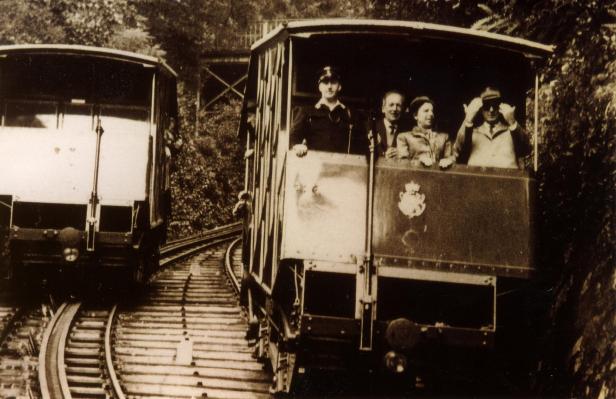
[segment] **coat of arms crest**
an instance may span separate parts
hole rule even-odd
[[[424,194],[419,193],[420,185],[412,181],[409,183],[405,184],[405,192],[399,192],[400,201],[398,203],[398,207],[402,213],[406,215],[410,219],[411,219],[420,215],[424,212],[426,207]]]

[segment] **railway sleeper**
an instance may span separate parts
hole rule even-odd
[[[84,398],[98,398],[105,399],[109,398],[108,392],[102,388],[77,387],[71,387],[70,389],[73,399]]]
[[[256,382],[244,381],[236,379],[212,378],[201,376],[194,376],[174,375],[170,374],[162,376],[139,374],[127,374],[122,379],[128,384],[132,383],[141,384],[156,384],[176,386],[187,386],[189,387],[200,386],[206,389],[212,388],[246,392],[255,392],[268,393],[268,384],[264,382]]]
[[[169,375],[167,374],[190,376],[200,376],[208,378],[223,378],[233,380],[260,382],[265,384],[269,384],[270,380],[266,374],[261,371],[218,368],[200,367],[190,366],[192,367],[180,366],[144,364],[124,364],[122,368],[123,373],[132,374]]]
[[[100,361],[98,358],[86,357],[65,357],[65,363],[67,366],[86,367],[100,367]]]
[[[199,368],[210,368],[228,370],[239,370],[262,371],[263,367],[262,365],[254,362],[245,362],[225,360],[199,359],[195,359],[191,364],[192,367]],[[135,356],[128,354],[124,355],[116,354],[116,360],[119,364],[126,365],[124,364],[145,365],[157,365],[162,366],[172,364],[174,363],[174,358],[168,356],[164,357],[148,356]]]
[[[150,399],[155,397],[167,399],[171,397],[176,398],[206,397],[210,399],[257,399],[261,398],[266,399],[270,399],[269,393],[262,393],[235,391],[216,389],[211,388],[205,389],[202,387],[192,387],[168,385],[160,386],[142,384],[128,383],[124,385],[129,396],[146,396]]]
[[[68,357],[75,357],[88,358],[93,357],[98,358],[101,352],[101,348],[81,348],[67,347],[64,354]]]
[[[67,374],[74,375],[91,375],[100,376],[102,379],[103,374],[100,368],[101,367],[88,367],[70,366],[66,366],[65,369]]]

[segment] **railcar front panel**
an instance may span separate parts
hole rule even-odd
[[[298,158],[292,153],[288,153],[286,167],[286,183],[284,214],[284,224],[282,258],[298,258],[347,263],[356,263],[356,258],[364,255],[366,216],[366,188],[367,170],[365,158],[361,156],[327,153],[312,151],[302,158]]]
[[[535,182],[523,171],[505,169],[468,167],[464,165],[457,165],[444,172],[435,168],[411,168],[403,161],[381,160],[377,165],[375,178],[374,251],[378,263],[384,265],[500,275],[516,277],[528,277],[532,270],[533,260],[532,237],[533,207]]]
[[[458,165],[449,170],[410,167],[407,161],[380,160],[375,170],[374,253],[379,267],[411,268],[484,274],[526,278],[533,272],[532,224],[533,194],[535,182],[523,172],[515,170],[475,168]],[[287,161],[284,226],[282,258],[296,258],[352,264],[365,255],[367,179],[367,163],[363,156],[312,152],[300,159],[290,152]]]

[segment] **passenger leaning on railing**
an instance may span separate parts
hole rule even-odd
[[[293,122],[290,137],[290,143],[297,156],[303,156],[307,153],[308,149],[341,153],[365,153],[366,144],[362,145],[363,135],[355,128],[360,125],[354,122],[354,116],[349,108],[339,100],[339,94],[342,89],[339,73],[332,66],[325,66],[320,72],[318,80],[318,87],[321,97],[314,106],[300,107],[293,110]]]
[[[500,91],[491,87],[487,87],[480,96],[473,99],[469,104],[464,106],[465,112],[465,119],[458,132],[454,147],[454,156],[459,163],[466,163],[471,166],[476,166],[520,169],[519,158],[526,156],[530,153],[530,145],[527,135],[515,119],[515,107],[501,101]],[[480,111],[483,121],[477,125],[476,118]]]
[[[448,134],[432,131],[435,117],[433,101],[429,97],[421,96],[412,100],[409,106],[410,113],[416,122],[416,124],[411,131],[400,133],[397,138],[398,157],[402,159],[410,159],[411,163],[415,166],[423,165],[429,167],[438,162],[439,168],[447,168],[451,166],[455,160],[452,156],[452,148]]]
[[[374,129],[377,139],[377,149],[380,156],[390,159],[397,158],[398,154],[397,145],[397,137],[399,133],[409,130],[408,121],[403,118],[403,113],[405,98],[401,92],[396,90],[390,90],[384,94],[382,99],[381,112],[384,116],[378,119],[374,124]]]

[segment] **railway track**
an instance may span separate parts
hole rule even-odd
[[[37,384],[37,372],[36,374],[38,344],[41,338],[41,332],[48,318],[48,307],[38,307],[28,303],[20,303],[17,292],[12,289],[7,278],[3,276],[0,280],[0,398],[19,398],[32,396],[32,386]]]
[[[244,398],[267,397],[271,378],[252,356],[252,351],[245,338],[246,322],[243,318],[234,293],[221,267],[227,245],[221,245],[209,249],[187,262],[176,265],[161,274],[151,285],[151,293],[143,300],[119,311],[115,331],[115,360],[121,371],[120,379],[127,395],[131,397],[166,398],[184,397],[233,398]]]
[[[38,382],[37,375],[37,354],[43,330],[49,319],[49,315],[46,307],[34,307],[30,305],[25,305],[21,307],[14,306],[10,307],[0,306],[0,364],[0,398],[29,398],[36,397],[35,393]]]
[[[241,265],[237,224],[226,228],[212,230],[207,235],[173,242],[161,251],[164,270],[154,276],[143,291],[116,304],[66,302],[52,312],[53,305],[21,305],[3,290],[5,282],[0,279],[0,398],[105,398],[146,398],[150,399],[189,398],[268,398],[272,377],[253,357],[253,349],[245,337],[248,322],[238,304],[237,295]],[[337,379],[325,392],[354,392],[352,383],[345,389]]]
[[[124,301],[118,305],[64,302],[50,318],[41,317],[41,348],[38,358],[38,382],[24,381],[22,369],[14,369],[15,379],[22,381],[9,392],[6,388],[9,378],[0,372],[0,397],[63,398],[192,398],[197,397],[220,398],[255,398],[268,397],[271,377],[253,357],[251,348],[245,337],[246,323],[236,296],[238,278],[227,279],[223,265],[229,244],[237,237],[238,229],[237,224],[213,230],[204,238],[193,238],[172,243],[161,251],[166,268],[152,278],[149,284],[138,297]],[[232,252],[226,256],[228,262],[239,257]],[[178,261],[196,252],[200,253],[188,260]],[[35,370],[36,364],[29,366]]]

